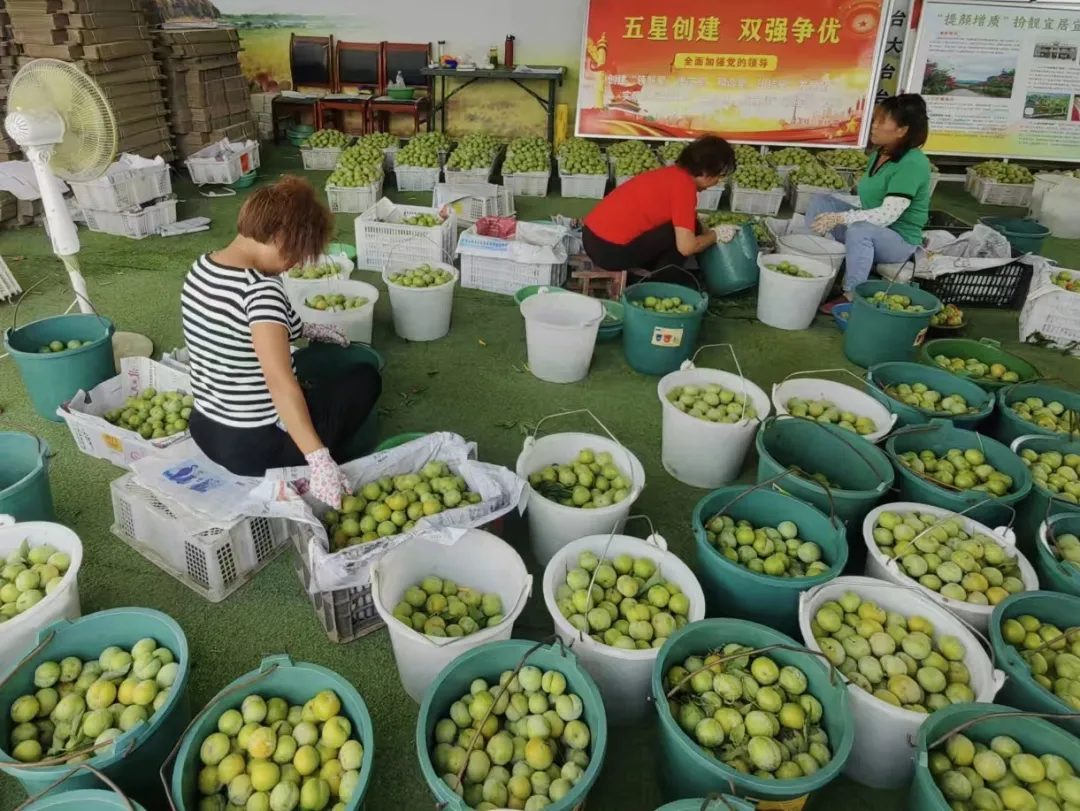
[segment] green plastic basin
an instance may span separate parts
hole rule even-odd
[[[623,329],[624,308],[620,302],[606,299],[601,301],[605,309],[605,316],[598,329],[597,341],[602,343],[613,341],[621,337]]]
[[[1020,436],[1037,435],[1067,439],[1068,435],[1042,427],[1022,418],[1011,408],[1012,404],[1032,397],[1042,399],[1046,404],[1055,401],[1061,403],[1065,408],[1080,413],[1080,393],[1039,382],[1033,382],[1013,385],[999,389],[996,395],[999,415],[994,433],[995,437],[1006,444],[1010,443]]]
[[[359,740],[363,748],[360,778],[353,795],[344,807],[346,811],[356,811],[361,808],[372,776],[375,747],[375,737],[366,705],[356,689],[343,677],[318,665],[293,661],[285,654],[265,657],[258,668],[236,679],[213,698],[183,737],[173,770],[170,785],[172,801],[178,811],[196,811],[201,808],[197,777],[202,765],[200,750],[202,742],[217,729],[218,720],[227,710],[240,708],[245,698],[252,695],[283,698],[291,705],[303,705],[321,691],[332,690],[341,702],[341,714],[351,722],[354,737]]]
[[[844,337],[844,353],[849,360],[863,368],[886,362],[912,360],[929,327],[931,317],[941,309],[942,304],[935,296],[914,286],[882,281],[868,281],[857,285]],[[924,312],[906,312],[889,310],[871,303],[867,298],[878,292],[909,297],[913,303],[924,307]]]
[[[754,811],[754,805],[731,795],[725,794],[718,797],[685,799],[666,804],[655,811]]]
[[[915,776],[910,790],[907,808],[911,811],[949,811],[953,808],[937,788],[928,766],[928,747],[964,724],[986,716],[1017,713],[1017,709],[999,704],[974,703],[949,706],[932,713],[920,727],[915,753]],[[1004,735],[1012,738],[1019,743],[1024,752],[1038,756],[1045,754],[1057,754],[1069,762],[1076,772],[1080,772],[1080,740],[1044,719],[1029,717],[994,717],[963,729],[962,734],[975,742],[988,746],[994,737]]]
[[[747,289],[758,284],[760,271],[757,261],[759,248],[751,222],[741,226],[737,235],[730,243],[712,245],[698,256],[698,262],[710,296],[721,296]]]
[[[624,289],[621,300],[623,307],[623,326],[622,339],[624,354],[628,364],[637,372],[648,375],[661,376],[679,369],[683,361],[688,360],[695,349],[701,324],[708,307],[708,295],[678,284],[655,282],[641,282]],[[694,308],[690,313],[660,313],[633,306],[632,302],[642,300],[650,296],[661,298],[677,297]]]
[[[1069,502],[1037,485],[1033,481],[1029,496],[1018,506],[1015,525],[1018,539],[1018,544],[1025,555],[1032,556],[1036,547],[1039,530],[1042,523],[1053,516],[1064,515],[1080,515],[1080,504]],[[1010,447],[1018,454],[1027,448],[1039,454],[1050,451],[1057,451],[1063,454],[1080,453],[1080,440],[1069,440],[1064,435],[1046,436],[1038,436],[1033,434],[1014,440]]]
[[[185,636],[179,625],[164,613],[144,608],[118,608],[94,613],[73,621],[60,620],[42,629],[38,635],[39,650],[0,675],[0,706],[9,707],[20,696],[35,692],[34,671],[40,664],[73,656],[83,660],[97,659],[105,648],[114,645],[129,649],[142,638],[152,638],[172,652],[179,667],[177,677],[165,703],[147,722],[118,737],[113,746],[101,749],[87,763],[114,781],[124,793],[151,808],[159,807],[159,769],[191,719],[191,709],[186,690],[191,667],[191,657]],[[6,750],[13,724],[7,712],[0,716],[0,770],[19,781],[29,795],[39,794],[73,770],[64,765],[20,768]],[[98,779],[88,771],[80,770],[51,790],[49,794],[61,794],[100,786]]]
[[[1039,372],[1033,365],[1017,356],[1000,350],[1000,342],[985,337],[979,340],[956,338],[945,338],[928,341],[923,346],[918,359],[920,363],[937,368],[942,368],[933,359],[940,355],[951,358],[975,359],[987,365],[999,363],[1018,374],[1020,383],[1029,381],[1040,376]],[[949,372],[956,376],[973,382],[985,390],[993,392],[1012,383],[995,379],[985,378],[974,379],[963,371]]]
[[[756,620],[779,630],[798,633],[798,602],[800,593],[839,576],[847,563],[849,551],[843,524],[837,519],[831,519],[814,507],[792,496],[763,487],[753,490],[747,486],[732,486],[713,491],[699,501],[693,512],[693,524],[696,540],[698,562],[695,570],[706,598],[708,613]],[[821,546],[822,558],[831,568],[817,576],[800,578],[783,578],[756,573],[729,560],[710,544],[706,534],[705,523],[721,511],[737,520],[748,520],[755,526],[774,526],[785,520],[793,521],[799,529],[799,538]]]
[[[143,806],[133,801],[129,804],[122,796],[109,790],[100,790],[88,789],[55,794],[51,794],[29,805],[25,811],[132,811],[145,811]]]
[[[472,680],[483,677],[490,684],[497,684],[501,673],[514,670],[530,650],[536,648],[526,662],[545,671],[553,670],[562,674],[567,680],[567,692],[577,694],[583,702],[583,719],[592,732],[588,750],[590,759],[582,777],[567,795],[545,807],[549,811],[570,811],[582,803],[599,776],[607,746],[607,719],[601,696],[596,684],[569,649],[559,644],[538,647],[533,641],[514,639],[488,643],[458,656],[437,675],[425,694],[416,723],[415,744],[423,776],[438,803],[451,811],[467,811],[469,807],[437,774],[431,762],[430,750],[434,745],[434,732],[437,721],[449,715],[450,705],[469,692]]]
[[[740,772],[707,755],[680,727],[671,712],[664,687],[664,676],[670,668],[692,655],[700,656],[731,642],[757,649],[776,644],[803,647],[791,638],[765,625],[734,619],[706,619],[685,626],[670,637],[657,655],[652,675],[653,703],[659,716],[660,772],[665,797],[671,799],[701,797],[721,788],[742,797],[779,801],[800,798],[825,786],[840,774],[850,756],[854,742],[854,722],[844,681],[838,674],[831,681],[829,668],[816,656],[810,653],[780,649],[770,651],[767,655],[781,667],[792,665],[803,671],[808,679],[808,692],[818,699],[823,707],[822,725],[828,736],[833,759],[812,775],[793,780],[767,780]]]
[[[1004,235],[1012,247],[1021,254],[1034,253],[1040,253],[1045,238],[1050,234],[1050,229],[1035,220],[995,216],[984,216],[979,219],[980,223],[995,230]]]
[[[571,292],[563,288],[552,285],[530,285],[519,289],[514,295],[515,302],[519,305],[527,298],[538,293],[542,290],[546,293],[552,293],[554,294]]]
[[[867,377],[870,384],[868,392],[897,416],[896,429],[912,425],[924,425],[935,419],[947,419],[957,427],[974,430],[993,412],[994,398],[975,383],[961,378],[942,369],[912,362],[893,362],[875,365],[868,370]],[[944,396],[959,395],[977,411],[959,416],[951,416],[911,406],[896,399],[884,391],[885,385],[894,386],[903,383],[912,384],[921,383]]]
[[[1057,558],[1050,547],[1054,537],[1069,533],[1080,537],[1080,514],[1059,514],[1048,520],[1040,530],[1034,561],[1041,589],[1080,598],[1080,571],[1070,564]]]
[[[0,431],[0,459],[4,460],[0,468],[0,515],[11,515],[17,522],[38,521],[55,522],[56,518],[48,474],[49,462],[49,448],[43,440],[35,435],[12,431]]]
[[[396,435],[388,438],[379,443],[375,450],[378,451],[383,451],[395,448],[407,443],[428,435],[423,432],[409,432]]]
[[[957,428],[949,421],[934,419],[926,426],[913,426],[893,433],[886,441],[886,449],[897,472],[899,500],[933,505],[955,512],[963,512],[972,519],[991,527],[1015,524],[1015,508],[1027,497],[1032,487],[1031,475],[1026,466],[1007,446],[976,432]],[[1013,491],[996,499],[983,491],[960,491],[947,489],[910,470],[899,461],[899,454],[910,451],[932,450],[939,458],[951,448],[982,450],[988,464],[1013,478]]]

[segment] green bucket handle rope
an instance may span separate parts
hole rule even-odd
[[[13,331],[17,329],[17,318],[20,307],[24,300],[36,287],[47,279],[47,276],[43,276],[30,286],[20,295],[15,304],[12,317],[12,325],[10,329]],[[107,319],[100,315],[90,300],[81,294],[77,290],[73,290],[76,299],[76,303],[80,301],[84,302],[90,307],[94,314],[108,330],[112,323]],[[74,304],[73,303],[65,313],[70,311]]]
[[[695,368],[695,362],[699,354],[706,349],[727,347],[731,353],[735,367],[741,383],[741,390],[740,394],[743,396],[742,411],[740,415],[740,421],[744,418],[747,398],[746,379],[734,349],[733,344],[727,343],[716,343],[702,345],[697,348],[692,356],[681,364],[680,369],[684,371]]]
[[[91,773],[108,786],[112,791],[118,795],[129,811],[135,811],[134,804],[115,783],[101,771],[84,763],[80,763],[63,776],[39,792],[27,798],[23,803],[16,807],[13,811],[25,811],[35,802],[48,794],[79,771],[84,770]]]
[[[1080,713],[1049,713],[1027,712],[999,712],[988,714],[966,722],[954,728],[926,747],[928,751],[936,748],[964,730],[981,722],[997,718],[1015,718],[1026,717],[1067,720],[1080,718]],[[913,747],[917,744],[909,736],[909,742]]]
[[[633,491],[635,484],[635,479],[633,458],[628,449],[608,428],[589,408],[559,412],[547,415],[540,419],[535,425],[530,436],[526,438],[526,447],[530,447],[534,444],[541,425],[549,419],[579,414],[586,414],[594,420],[603,430],[612,441],[616,443],[626,456],[627,474],[630,480],[630,490]],[[643,484],[640,489],[645,489]]]

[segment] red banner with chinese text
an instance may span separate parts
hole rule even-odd
[[[631,138],[686,139],[712,132],[740,142],[837,146],[861,143],[877,76],[875,68],[883,27],[883,0],[766,0],[766,8],[720,4],[712,0],[590,0],[578,99],[577,134],[584,136]]]

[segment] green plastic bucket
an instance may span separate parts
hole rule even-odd
[[[389,450],[428,435],[424,432],[409,432],[396,435],[382,441],[375,449],[378,452]]]
[[[993,412],[994,398],[983,389],[972,382],[958,377],[940,368],[932,368],[915,362],[891,362],[872,366],[866,375],[870,385],[868,392],[897,416],[896,429],[913,425],[924,425],[935,419],[946,419],[958,427],[973,430]],[[897,385],[902,383],[912,384],[921,383],[944,396],[959,395],[977,411],[959,416],[951,416],[938,412],[933,412],[903,403],[885,392],[883,387]]]
[[[179,667],[178,675],[164,705],[146,722],[116,738],[113,746],[100,749],[87,763],[112,779],[124,793],[150,807],[159,807],[159,770],[191,719],[187,688],[191,665],[191,657],[185,635],[179,625],[164,613],[144,608],[117,608],[94,613],[73,621],[59,620],[42,629],[37,638],[40,649],[27,651],[27,656],[0,677],[0,706],[9,707],[18,697],[35,692],[34,675],[38,665],[72,656],[83,660],[96,659],[105,648],[114,645],[129,649],[142,638],[152,638],[172,652]],[[10,739],[12,721],[6,711],[0,718],[0,770],[18,780],[29,796],[40,793],[71,772],[74,767],[61,765],[43,767],[17,764],[4,748]],[[98,787],[98,779],[90,771],[79,770],[50,791],[50,795]]]
[[[358,738],[364,750],[359,781],[353,795],[345,806],[346,811],[356,811],[361,808],[371,779],[375,747],[374,733],[368,709],[354,686],[334,672],[318,665],[293,661],[287,655],[273,655],[263,659],[258,668],[238,678],[222,690],[210,701],[183,735],[170,783],[171,798],[177,811],[198,811],[202,797],[197,784],[198,773],[201,768],[200,749],[202,742],[217,729],[218,719],[228,710],[240,708],[245,698],[251,695],[283,698],[291,705],[303,705],[321,691],[332,690],[341,702],[341,714],[351,722],[354,737]]]
[[[1003,704],[1022,710],[1041,713],[1065,713],[1076,712],[1068,704],[1034,680],[1031,669],[1018,650],[1004,640],[1000,628],[1004,621],[1026,615],[1031,615],[1042,621],[1053,624],[1062,630],[1075,626],[1080,615],[1080,597],[1045,591],[1015,593],[995,607],[989,625],[989,636],[996,664],[1007,676],[1004,686],[995,698]],[[1060,721],[1058,725],[1075,735],[1080,733],[1080,718]]]
[[[4,345],[18,366],[24,386],[38,415],[55,423],[63,420],[56,412],[60,405],[70,400],[79,390],[88,391],[117,374],[113,352],[112,339],[115,329],[111,321],[95,314],[70,314],[42,319],[17,328],[5,330]],[[84,342],[80,348],[56,353],[39,353],[40,348],[54,341],[68,342],[72,340]]]
[[[808,682],[808,692],[819,700],[823,708],[822,725],[828,736],[833,759],[812,775],[793,780],[767,780],[740,772],[707,755],[681,728],[671,712],[664,687],[664,677],[669,669],[692,655],[699,656],[732,642],[757,649],[776,644],[804,647],[793,639],[765,625],[736,619],[707,619],[685,626],[670,637],[657,655],[652,676],[652,698],[659,716],[660,772],[665,798],[700,797],[720,789],[745,797],[776,801],[798,799],[824,787],[841,773],[853,749],[855,729],[844,680],[837,674],[831,680],[830,670],[820,658],[807,652],[776,649],[766,654],[781,667],[792,665],[804,671]]]
[[[0,432],[0,459],[4,460],[0,468],[0,515],[12,515],[18,522],[33,521],[56,522],[48,474],[48,446],[39,438],[33,435],[17,432]]]
[[[1074,504],[1058,497],[1037,485],[1033,482],[1029,496],[1017,507],[1015,526],[1019,546],[1026,556],[1032,557],[1038,544],[1039,529],[1043,522],[1054,516],[1065,515],[1080,515],[1080,504]],[[1080,453],[1080,440],[1069,440],[1062,435],[1052,436],[1030,435],[1013,441],[1011,448],[1016,455],[1026,448],[1040,454],[1049,451],[1057,451],[1063,454]]]
[[[1080,571],[1068,563],[1057,558],[1049,546],[1057,536],[1069,533],[1080,536],[1080,514],[1059,514],[1050,519],[1041,526],[1036,544],[1036,553],[1034,557],[1034,564],[1038,575],[1040,587],[1045,590],[1080,598]]]
[[[979,219],[980,223],[1001,233],[1015,250],[1021,254],[1034,253],[1040,253],[1045,238],[1050,234],[1050,229],[1035,220],[995,216],[984,216]]]
[[[1017,356],[1001,350],[999,341],[983,337],[979,340],[955,338],[934,339],[924,344],[918,358],[920,363],[936,368],[942,368],[933,359],[938,356],[969,359],[973,358],[988,365],[999,363],[1018,374],[1020,383],[1031,381],[1041,375],[1033,365]],[[974,379],[964,371],[949,372],[963,379],[970,380],[985,390],[993,392],[1012,383],[995,379],[985,378]]]
[[[620,338],[623,331],[624,309],[620,302],[612,300],[604,299],[602,303],[605,309],[605,316],[598,329],[597,342],[602,343],[612,342]]]
[[[949,811],[959,806],[951,806],[936,786],[928,765],[928,747],[962,725],[985,716],[1017,713],[1017,709],[999,704],[970,703],[946,707],[931,714],[921,726],[914,754],[915,776],[910,790],[907,808],[913,811]],[[1007,736],[1017,741],[1024,752],[1038,756],[1045,754],[1057,754],[1069,762],[1080,773],[1080,740],[1044,719],[1031,717],[995,717],[965,728],[961,733],[973,741],[988,746],[995,736]]]
[[[944,508],[954,512],[962,512],[970,518],[991,527],[1015,524],[1015,508],[1027,497],[1032,487],[1031,475],[1026,466],[1007,446],[976,432],[957,428],[948,421],[935,419],[926,426],[915,426],[896,432],[886,440],[886,450],[897,472],[898,500],[927,504]],[[952,448],[982,450],[989,465],[1013,478],[1014,490],[1004,496],[995,498],[984,492],[950,490],[936,484],[910,470],[899,461],[899,454],[910,451],[931,450],[939,457]]]
[[[721,296],[747,289],[757,285],[760,271],[757,262],[759,248],[752,224],[747,223],[741,226],[736,236],[730,243],[722,244],[718,243],[708,248],[698,256],[698,263],[704,277],[709,294],[713,296]]]
[[[838,519],[831,519],[814,507],[792,496],[762,487],[732,486],[713,491],[699,501],[692,514],[698,557],[696,573],[705,595],[708,613],[759,621],[773,628],[794,634],[798,633],[799,593],[838,577],[847,563],[849,551],[843,524]],[[725,512],[735,520],[747,520],[756,526],[774,526],[785,520],[793,521],[799,529],[799,538],[818,544],[829,570],[813,577],[785,578],[756,573],[729,560],[709,543],[704,524],[719,512]]]
[[[552,670],[562,673],[567,683],[566,692],[577,694],[583,702],[583,719],[592,732],[588,750],[590,759],[583,775],[567,795],[545,807],[549,811],[570,811],[582,803],[599,776],[607,747],[607,718],[600,693],[594,681],[571,651],[560,643],[542,647],[529,640],[512,639],[488,643],[458,656],[437,675],[425,694],[417,720],[415,741],[422,774],[437,802],[448,811],[468,811],[469,806],[437,774],[431,762],[430,751],[433,745],[435,726],[439,720],[448,716],[451,704],[467,694],[474,679],[483,678],[490,684],[497,684],[503,671],[514,671],[525,656],[532,649],[526,663],[545,671]]]
[[[685,286],[658,282],[642,282],[624,289],[621,300],[624,309],[622,341],[625,358],[632,369],[643,374],[661,376],[678,369],[684,360],[688,360],[696,345],[702,321],[708,306],[708,296]],[[660,313],[633,306],[632,302],[642,300],[650,296],[661,298],[677,297],[694,308],[692,312],[683,314]]]
[[[666,804],[655,811],[754,811],[755,805],[728,794],[717,797],[707,798],[697,798],[680,800]]]
[[[929,328],[931,317],[941,309],[942,304],[935,296],[914,286],[882,281],[868,281],[857,285],[844,337],[844,354],[852,362],[864,368],[891,361],[908,361],[914,359],[918,347],[923,341]],[[909,297],[913,303],[924,307],[924,312],[903,312],[889,310],[871,303],[866,299],[878,292]]]
[[[29,805],[25,811],[132,811],[145,811],[143,806],[133,801],[126,800],[123,796],[111,791],[87,789],[56,794],[51,794]]]
[[[999,389],[996,395],[998,407],[998,418],[993,436],[1007,444],[1021,436],[1036,435],[1066,439],[1067,435],[1037,425],[1033,422],[1024,420],[1011,409],[1011,404],[1033,397],[1041,399],[1046,403],[1057,401],[1070,410],[1080,413],[1080,393],[1038,382],[1032,382],[1013,385]]]

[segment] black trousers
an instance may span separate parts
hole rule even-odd
[[[371,413],[381,393],[381,376],[375,367],[365,364],[356,364],[337,370],[335,375],[302,382],[305,388],[305,398],[315,430],[339,464],[359,457],[363,452],[354,441],[360,429]],[[287,432],[275,425],[252,428],[236,428],[223,425],[193,409],[189,425],[193,440],[210,459],[236,475],[262,477],[268,469],[306,465],[304,457]]]
[[[671,266],[682,268],[687,259],[679,252],[676,244],[674,227],[670,221],[643,233],[624,245],[610,242],[596,235],[586,226],[583,230],[583,246],[588,256],[597,266],[606,270],[621,271],[636,269],[652,271]]]

